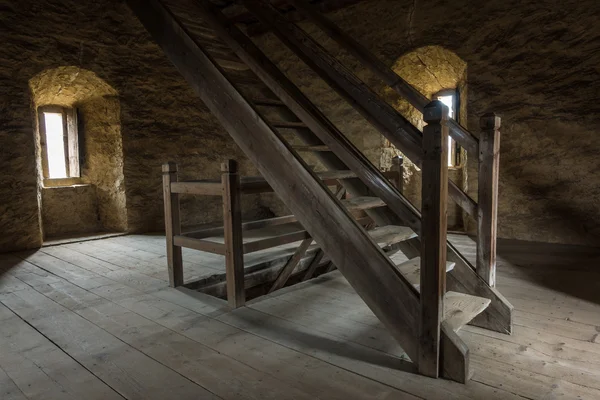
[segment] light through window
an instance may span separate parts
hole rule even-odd
[[[442,103],[448,107],[449,111],[448,117],[451,119],[454,119],[455,112],[454,109],[454,95],[443,95],[441,96],[437,96],[437,100],[441,101]],[[454,166],[454,153],[453,149],[454,147],[454,143],[453,139],[449,137],[448,140],[448,166]]]
[[[65,140],[63,118],[62,113],[44,112],[44,118],[45,126],[48,169],[48,179],[68,178],[65,152]]]

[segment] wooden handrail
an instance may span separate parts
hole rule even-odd
[[[247,8],[256,15],[265,24],[271,26],[274,33],[333,88],[342,96],[375,127],[414,163],[420,167],[422,160],[422,133],[408,121],[396,110],[382,99],[348,69],[333,57],[319,44],[301,29],[281,16],[277,10],[264,0],[243,0]],[[449,185],[450,189],[449,194],[467,213],[476,218],[476,202],[450,180]],[[306,122],[309,127],[314,127]],[[263,76],[259,75],[264,81]]]
[[[398,75],[365,47],[341,29],[334,23],[321,13],[311,4],[305,0],[287,0],[310,21],[316,25],[343,48],[352,54],[366,66],[379,76],[387,85],[399,94],[423,114],[425,106],[431,101],[420,92]],[[450,134],[460,145],[473,155],[478,153],[478,141],[476,137],[454,120],[450,119],[448,123]]]

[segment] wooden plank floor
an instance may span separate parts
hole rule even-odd
[[[223,301],[184,289],[168,289],[163,237],[155,235],[132,235],[42,248],[37,251],[0,255],[0,399],[345,399],[600,399],[600,254],[596,249],[509,241],[499,243],[498,289],[515,305],[515,334],[509,336],[467,326],[459,332],[470,347],[475,374],[467,385],[417,376],[399,347],[338,272],[273,293],[235,311],[229,311]],[[185,249],[186,274],[200,276],[223,271],[222,258]],[[474,258],[474,243],[466,236],[452,236],[453,243],[470,258]]]

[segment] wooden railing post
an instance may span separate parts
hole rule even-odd
[[[496,276],[496,249],[498,198],[500,130],[501,120],[499,116],[493,113],[488,113],[480,118],[481,130],[479,142],[478,202],[478,227],[476,269],[478,274],[491,286],[495,286]]]
[[[443,300],[445,292],[446,278],[446,246],[448,174],[447,159],[448,125],[448,108],[439,101],[433,101],[424,108],[424,119],[427,124],[423,133],[423,143],[424,157],[422,165],[422,219],[421,242],[420,309],[419,372],[427,376],[438,377],[439,373],[440,349],[440,330],[443,317]]]
[[[230,307],[235,308],[242,307],[245,303],[244,274],[243,240],[242,235],[241,202],[241,192],[240,177],[238,171],[238,163],[234,160],[228,160],[221,164],[223,196],[223,214],[226,269],[227,297],[228,303]]]
[[[399,192],[402,193],[403,187],[403,159],[402,157],[397,155],[392,158],[392,166],[391,170],[397,173],[397,176],[394,183]]]
[[[171,192],[171,184],[178,181],[177,170],[178,172],[177,164],[173,162],[169,162],[162,165],[163,181],[164,212],[168,270],[169,274],[169,283],[171,287],[181,286],[184,282],[183,275],[182,248],[174,244],[174,236],[181,234],[180,205],[179,194]]]

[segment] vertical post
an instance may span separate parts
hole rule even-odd
[[[397,155],[392,158],[392,171],[396,172],[397,176],[395,180],[395,185],[398,190],[398,191],[402,193],[403,187],[403,159],[402,157]]]
[[[418,368],[420,373],[432,377],[438,377],[439,373],[440,351],[440,330],[443,317],[443,300],[445,292],[446,278],[446,247],[448,171],[447,162],[448,140],[448,108],[439,101],[433,101],[424,108],[424,119],[427,124],[423,133],[423,144],[424,156],[422,164],[422,202],[421,257],[420,294],[420,331]]]
[[[498,195],[499,165],[500,132],[501,120],[499,116],[493,113],[488,113],[481,117],[480,121],[481,131],[479,142],[478,202],[478,225],[476,271],[491,287],[495,286],[496,276],[496,250]]]
[[[229,306],[233,308],[237,308],[245,305],[244,273],[244,266],[241,211],[241,192],[240,177],[238,173],[238,163],[234,160],[228,160],[221,164],[222,178],[224,233],[226,268],[227,298]]]
[[[171,192],[171,184],[178,181],[177,170],[178,172],[177,164],[173,162],[169,162],[162,165],[163,181],[164,211],[168,269],[169,275],[169,283],[171,287],[177,287],[183,285],[184,281],[183,276],[182,247],[174,245],[174,236],[181,234],[180,207],[179,198],[179,194]]]

